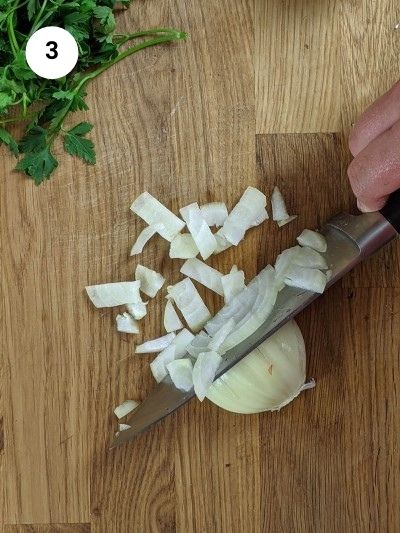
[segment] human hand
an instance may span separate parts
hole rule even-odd
[[[348,174],[351,186],[356,197],[359,209],[364,212],[375,211],[383,207],[390,193],[400,188],[400,80],[395,86],[371,105],[361,116],[357,121],[349,137],[349,146],[354,158],[348,169]]]

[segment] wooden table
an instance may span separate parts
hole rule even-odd
[[[116,425],[111,408],[126,398],[143,399],[154,386],[146,358],[132,356],[135,340],[115,333],[115,310],[97,311],[89,303],[82,289],[87,284],[129,279],[137,262],[164,270],[170,283],[179,279],[179,266],[168,261],[166,243],[151,244],[137,260],[128,257],[129,249],[142,225],[129,211],[130,202],[146,188],[174,210],[192,201],[227,200],[231,207],[247,185],[256,185],[268,194],[278,183],[299,220],[278,231],[272,222],[254,230],[238,248],[219,255],[211,264],[224,271],[235,261],[250,278],[305,227],[315,227],[337,211],[353,208],[354,201],[345,176],[349,157],[345,137],[359,112],[398,79],[400,32],[394,29],[400,13],[396,0],[321,1],[301,0],[145,0],[136,3],[118,20],[122,27],[176,26],[189,31],[189,41],[140,53],[108,72],[90,87],[88,116],[96,125],[93,136],[97,146],[98,164],[92,168],[57,151],[62,163],[53,179],[39,188],[13,171],[15,160],[1,151],[2,395],[4,446],[0,459],[2,483],[0,520],[6,533],[49,532],[149,533],[168,532],[397,533],[400,529],[400,387],[400,298],[399,245],[393,244],[330,290],[298,319],[308,347],[308,376],[316,379],[317,385],[279,413],[245,416],[229,414],[208,403],[193,401],[133,443],[111,452],[108,448]],[[161,298],[151,303],[138,341],[160,335],[163,303]]]

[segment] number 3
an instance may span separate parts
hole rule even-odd
[[[57,50],[58,44],[54,41],[50,41],[45,45],[48,47],[50,47],[50,51],[52,54],[46,53],[46,57],[50,59],[54,59],[58,57],[58,54]]]

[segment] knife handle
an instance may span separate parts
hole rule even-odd
[[[379,211],[385,218],[393,227],[400,234],[400,189],[397,190],[390,195],[388,200],[384,207]]]

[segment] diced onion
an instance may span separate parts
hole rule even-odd
[[[283,221],[288,219],[289,217],[283,196],[281,192],[277,186],[275,186],[273,191],[271,200],[273,217],[273,221]]]
[[[193,283],[189,278],[185,278],[185,279],[172,286],[168,287],[168,292],[185,319],[188,325],[192,331],[199,331],[203,326],[211,317],[210,313]]]
[[[226,303],[230,302],[233,298],[243,290],[245,286],[244,279],[244,271],[234,271],[226,275],[221,278],[221,282],[224,298]]]
[[[159,234],[168,241],[171,241],[183,229],[185,225],[183,221],[168,209],[149,193],[146,191],[139,196],[131,205],[130,209],[141,218],[149,225],[162,224],[163,227],[158,230]]]
[[[291,222],[295,220],[298,216],[299,215],[292,215],[287,218],[283,220],[277,221],[278,226],[281,227],[282,227]]]
[[[136,347],[135,353],[140,354],[154,353],[162,351],[170,345],[176,336],[175,333],[171,332],[164,336],[148,341],[144,342]]]
[[[167,332],[172,332],[183,328],[183,325],[173,305],[172,301],[168,300],[165,307],[164,314],[164,327]]]
[[[319,270],[311,268],[297,267],[298,268],[293,268],[287,273],[287,277],[283,280],[286,285],[322,294],[324,292],[327,282],[326,275]]]
[[[184,391],[188,391],[192,389],[193,385],[193,366],[191,360],[186,358],[187,359],[178,359],[171,362],[167,365],[167,369],[172,381],[177,388]]]
[[[119,431],[125,431],[132,428],[131,427],[131,426],[127,424],[119,424]]]
[[[130,254],[131,256],[139,254],[142,252],[144,247],[151,238],[157,233],[163,232],[164,228],[162,224],[158,223],[159,224],[153,224],[144,228],[138,237],[131,250]]]
[[[139,403],[133,400],[126,400],[121,404],[117,406],[114,410],[114,414],[116,415],[118,419],[120,419],[124,417],[130,413],[135,409],[138,407]]]
[[[212,351],[208,351],[199,354],[194,365],[193,372],[193,384],[195,393],[199,400],[203,401],[209,388],[214,380],[217,371],[222,361],[222,357],[216,352]]]
[[[139,264],[136,268],[135,275],[136,280],[140,281],[140,290],[145,294],[150,297],[155,297],[160,288],[164,285],[165,279],[162,275],[144,266]]]
[[[221,282],[223,275],[217,270],[206,264],[200,260],[195,258],[193,258],[185,261],[180,270],[180,272],[188,277],[197,281],[201,284],[220,295],[223,296],[223,290]]]
[[[208,347],[209,350],[219,352],[221,346],[225,340],[235,327],[235,320],[231,317],[215,334],[210,341]]]
[[[297,265],[309,268],[315,268],[324,270],[328,268],[327,263],[325,259],[320,253],[313,249],[308,247],[299,248],[293,258],[293,262]]]
[[[304,229],[301,234],[297,238],[297,240],[300,245],[309,247],[317,251],[322,253],[326,252],[327,248],[327,243],[325,237],[321,234],[317,232],[308,229]]]
[[[90,299],[96,308],[111,307],[129,304],[142,301],[139,293],[140,283],[138,280],[133,282],[124,282],[110,283],[98,285],[88,286],[85,288]]]
[[[140,302],[131,304],[127,304],[126,308],[127,308],[128,313],[136,320],[141,320],[147,313],[147,302],[141,302],[143,301]]]
[[[177,334],[173,341],[173,345],[175,346],[175,350],[176,358],[178,359],[182,357],[187,353],[187,349],[190,344],[195,337],[193,333],[188,330],[189,329],[184,328]]]
[[[281,280],[285,278],[290,270],[293,266],[294,262],[294,258],[295,258],[300,248],[299,246],[295,246],[282,251],[278,256],[276,260],[275,267],[276,276]]]
[[[129,314],[125,312],[122,314],[118,314],[116,317],[117,331],[119,332],[126,333],[135,334],[139,333],[139,329],[137,321]]]
[[[248,187],[237,204],[235,206],[229,214],[224,224],[218,233],[233,245],[238,245],[241,240],[243,239],[246,232],[252,225],[255,219],[266,206],[266,196],[260,191],[253,187]]]
[[[210,257],[217,247],[217,241],[203,217],[200,209],[197,203],[193,203],[180,209],[180,213],[185,221],[187,226],[202,257],[205,260]]]
[[[178,234],[171,242],[169,254],[170,258],[188,259],[196,257],[199,253],[198,249],[191,234],[189,232],[184,234]]]
[[[165,348],[162,352],[158,354],[156,358],[150,363],[150,368],[154,378],[158,383],[162,381],[167,375],[167,365],[176,358],[176,348],[174,344],[170,344],[169,346]]]
[[[215,255],[220,253],[231,247],[232,245],[224,236],[221,232],[222,228],[218,231],[218,232],[214,234],[214,236],[217,242],[217,247],[213,253]]]
[[[225,203],[219,202],[212,202],[207,204],[200,206],[200,210],[204,219],[209,227],[213,227],[211,226],[221,227],[224,223],[228,216],[228,211]]]
[[[231,267],[230,274],[240,271],[239,270],[238,268],[237,265],[234,265]]]

